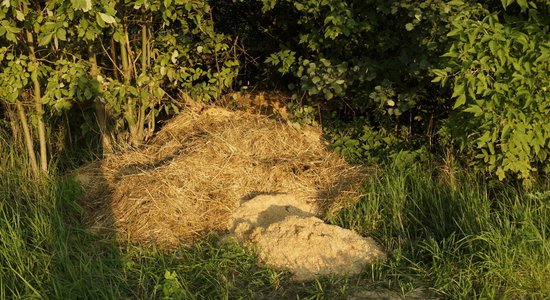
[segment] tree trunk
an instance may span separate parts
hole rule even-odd
[[[35,107],[35,111],[37,115],[37,122],[38,136],[40,148],[40,162],[42,171],[47,174],[48,172],[48,161],[46,139],[46,133],[45,126],[43,118],[44,113],[41,95],[41,88],[40,83],[38,77],[38,70],[36,69],[31,73],[31,77],[33,84],[33,92]],[[31,62],[36,65],[36,68],[38,68],[38,63],[35,52],[33,35],[30,31],[26,30],[26,37],[29,49],[29,58]]]
[[[130,95],[125,105],[125,111],[124,116],[128,124],[128,128],[130,133],[130,142],[132,146],[138,146],[141,142],[138,136],[137,124],[136,117],[134,110],[135,101],[134,95]],[[125,27],[125,37],[120,41],[120,45],[121,59],[123,70],[124,83],[126,87],[130,87],[132,73],[131,64],[132,61],[130,57],[129,46],[129,42],[127,38],[128,35]]]
[[[106,111],[105,106],[99,99],[95,99],[94,106],[99,129],[102,148],[103,154],[112,153],[112,145],[109,133],[108,126],[107,112]],[[99,73],[98,71],[96,55],[93,51],[93,47],[91,45],[89,48],[89,60],[91,65],[90,74],[92,78],[96,78]]]
[[[117,56],[115,39],[111,38],[111,45],[110,49],[111,51],[111,55],[113,67],[113,72],[114,78],[118,81],[120,81],[119,72],[119,67],[117,63],[117,59],[116,54]]]
[[[13,142],[16,147],[21,147],[21,133],[16,114],[13,110],[8,104],[4,104],[7,118],[8,117],[10,125],[10,129],[12,133]]]
[[[146,76],[148,65],[148,46],[147,31],[148,29],[147,24],[143,24],[141,29],[142,37],[142,41],[141,49],[142,47],[141,60],[141,74]],[[138,116],[137,131],[137,137],[140,141],[144,139],[144,133],[146,117],[146,112],[148,104],[148,99],[140,99],[139,104],[140,107]],[[149,87],[145,87],[146,89]]]
[[[39,169],[35,153],[34,152],[34,145],[27,119],[26,113],[24,108],[21,102],[18,99],[16,102],[16,107],[18,114],[23,130],[23,134],[30,163],[31,167],[33,174],[37,179],[39,176]]]

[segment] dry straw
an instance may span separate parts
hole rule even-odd
[[[110,156],[81,168],[76,176],[84,188],[83,204],[87,223],[95,230],[116,233],[117,239],[163,247],[172,247],[192,240],[212,231],[222,231],[226,229],[232,211],[240,201],[245,201],[259,194],[274,193],[289,193],[298,196],[300,200],[317,203],[321,215],[338,206],[339,200],[353,198],[365,175],[365,170],[360,167],[350,165],[336,155],[328,151],[322,140],[320,130],[313,128],[297,129],[264,116],[242,112],[234,112],[214,107],[189,108],[172,120],[144,148]]]

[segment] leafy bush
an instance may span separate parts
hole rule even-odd
[[[308,1],[262,0],[263,10],[268,14],[276,15],[275,22],[285,38],[278,52],[269,55],[265,61],[282,74],[291,78],[289,88],[294,91],[294,98],[308,97],[315,102],[337,101],[330,113],[347,111],[336,118],[344,119],[350,116],[355,128],[331,129],[336,149],[356,159],[360,157],[379,156],[380,147],[402,147],[403,143],[416,139],[432,145],[439,138],[449,136],[467,152],[466,161],[503,179],[510,175],[529,180],[537,172],[548,172],[550,126],[546,119],[550,114],[549,79],[549,1],[392,1]],[[284,18],[285,13],[296,18]],[[435,86],[439,82],[443,83],[443,88]],[[392,146],[387,139],[395,139]]]
[[[438,65],[446,45],[446,27],[458,8],[456,1],[357,1],[337,1],[333,0],[317,1],[306,0],[294,1],[277,1],[263,0],[265,14],[274,14],[279,35],[285,38],[280,46],[281,50],[268,56],[266,62],[275,67],[278,72],[292,76],[289,88],[294,91],[294,98],[300,98],[304,95],[321,102],[338,100],[340,107],[352,108],[354,116],[362,116],[372,126],[389,131],[403,125],[414,128],[415,132],[424,134],[430,127],[430,120],[445,114],[445,98],[431,81],[430,69]],[[284,18],[290,14],[297,18]]]
[[[435,82],[452,82],[455,113],[449,121],[446,130],[454,134],[455,138],[473,159],[475,165],[494,173],[502,180],[508,175],[516,175],[523,179],[531,179],[536,171],[550,172],[548,161],[550,150],[550,124],[548,120],[550,113],[550,43],[548,39],[550,32],[549,12],[547,8],[548,1],[537,1],[528,3],[524,1],[503,1],[504,7],[508,7],[506,12],[491,11],[478,4],[478,9],[484,13],[480,17],[460,13],[454,20],[452,30],[447,34],[453,41],[448,51],[444,56],[448,61],[445,69],[435,69]]]
[[[12,134],[24,134],[25,146],[36,174],[39,166],[47,172],[52,136],[57,129],[58,117],[70,112],[70,119],[78,119],[75,114],[85,112],[86,128],[98,127],[105,150],[111,147],[112,141],[139,144],[154,132],[159,114],[169,115],[178,110],[178,96],[183,93],[200,100],[209,101],[217,97],[232,84],[238,70],[238,61],[234,59],[228,37],[215,31],[209,4],[205,0],[149,2],[140,0],[122,2],[111,0],[93,2],[89,0],[67,1],[33,1],[7,0],[0,3],[0,102],[15,126]],[[39,143],[40,154],[35,158],[35,142]],[[91,115],[89,107],[94,107],[95,115]],[[70,110],[75,105],[80,109]]]

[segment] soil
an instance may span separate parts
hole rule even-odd
[[[296,281],[311,280],[323,275],[350,275],[359,274],[365,266],[379,259],[384,259],[385,255],[375,241],[370,238],[365,238],[350,230],[324,223],[321,219],[315,216],[315,206],[302,200],[298,197],[286,194],[270,194],[258,196],[241,204],[233,214],[231,226],[231,232],[237,239],[246,244],[255,246],[261,259],[274,268],[291,272]]]

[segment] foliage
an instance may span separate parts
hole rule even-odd
[[[506,12],[501,13],[489,11],[478,4],[478,9],[484,13],[479,17],[466,14],[459,14],[452,23],[452,29],[447,35],[454,40],[445,56],[447,60],[447,67],[443,69],[434,69],[435,82],[452,82],[455,114],[448,123],[447,130],[452,133],[463,148],[468,149],[469,156],[473,158],[476,165],[496,174],[502,180],[508,175],[517,175],[523,179],[531,179],[536,171],[549,172],[548,163],[550,152],[550,124],[547,119],[550,114],[550,43],[548,38],[550,31],[549,13],[546,1],[503,1]]]
[[[35,150],[33,140],[40,141],[40,159],[44,160],[43,167],[47,169],[46,162],[49,158],[46,148],[59,116],[69,112],[73,115],[77,110],[69,110],[76,105],[89,114],[87,107],[95,107],[95,116],[87,117],[90,123],[85,127],[98,127],[106,148],[110,146],[110,140],[138,145],[154,131],[159,114],[171,115],[178,110],[179,95],[183,93],[200,100],[209,101],[220,96],[223,90],[231,86],[238,69],[238,61],[233,59],[228,37],[215,32],[210,7],[206,1],[198,0],[189,1],[179,0],[148,3],[141,0],[123,2],[110,0],[95,2],[84,0],[73,1],[59,0],[46,1],[6,0],[0,6],[0,101],[6,109],[21,112],[15,121],[30,130],[25,132],[29,157]]]
[[[320,124],[316,121],[317,117],[317,110],[315,107],[308,105],[298,105],[290,102],[287,106],[289,112],[288,123],[294,126],[308,125],[317,126]]]
[[[466,152],[470,163],[503,179],[511,175],[530,180],[536,172],[546,172],[550,132],[545,118],[548,114],[548,1],[461,1],[297,0],[241,0],[232,2],[211,0],[168,0],[161,2],[103,0],[97,3],[87,0],[34,2],[25,0],[5,0],[0,6],[0,102],[16,139],[27,149],[31,168],[46,170],[52,156],[47,153],[63,130],[77,137],[76,123],[89,133],[99,133],[104,151],[108,151],[117,143],[140,144],[154,133],[159,120],[178,111],[181,95],[210,102],[236,83],[247,86],[260,84],[260,79],[248,77],[249,67],[264,59],[270,72],[263,73],[267,82],[286,82],[296,101],[290,107],[292,123],[314,124],[321,119],[336,149],[344,149],[356,161],[378,161],[393,146],[396,154],[410,146],[415,150],[425,143],[429,149],[447,135]],[[235,20],[235,14],[248,20]]]
[[[444,115],[445,100],[430,81],[430,69],[437,65],[446,45],[446,26],[457,9],[456,1],[354,1],[311,1],[307,0],[293,1],[273,1],[263,0],[264,12],[277,15],[275,19],[280,30],[287,29],[281,35],[285,37],[281,50],[268,56],[265,62],[274,66],[282,74],[291,74],[293,78],[289,86],[295,93],[295,98],[305,95],[321,101],[337,99],[341,107],[351,108],[355,116],[365,117],[369,125],[391,131],[396,126],[411,125],[418,134],[428,130],[430,117]],[[298,17],[284,19],[284,14]]]
[[[313,99],[313,104],[336,99],[338,104],[329,105],[329,115],[338,112],[337,118],[344,119],[351,115],[351,123],[363,122],[350,131],[346,125],[343,129],[329,128],[329,132],[338,132],[333,138],[336,150],[343,149],[355,159],[363,155],[368,162],[390,138],[395,140],[394,145],[406,143],[416,145],[421,142],[432,144],[449,133],[453,140],[468,152],[469,162],[504,179],[508,175],[518,175],[521,179],[530,180],[535,172],[548,172],[549,125],[545,118],[550,114],[548,84],[549,65],[548,52],[549,18],[548,1],[392,1],[290,1],[262,0],[263,10],[268,14],[273,14],[284,41],[280,46],[280,50],[267,56],[266,63],[273,66],[280,74],[291,77],[289,88],[295,92],[294,97]],[[438,88],[434,83],[443,82],[443,88]],[[283,18],[289,14],[296,18]]]
[[[548,237],[550,220],[548,183],[538,186],[534,176],[549,171],[550,144],[549,59],[549,0],[420,1],[338,0],[165,0],[161,1],[67,0],[2,0],[0,10],[0,298],[317,298],[344,298],[353,294],[353,289],[378,288],[402,291],[419,287],[445,298],[549,298],[550,263]],[[388,261],[366,269],[362,275],[352,279],[328,278],[294,285],[286,276],[258,264],[253,252],[215,236],[169,253],[133,245],[91,233],[82,222],[81,208],[75,203],[80,191],[70,177],[56,175],[55,163],[68,148],[58,141],[73,140],[87,130],[85,144],[91,144],[91,133],[99,134],[104,151],[118,143],[140,144],[154,132],[160,119],[178,111],[181,95],[210,102],[236,83],[254,87],[262,81],[270,84],[285,82],[297,102],[290,106],[291,123],[303,124],[323,123],[332,148],[353,162],[393,165],[368,177],[363,198],[331,218],[331,222],[377,239],[390,254]],[[431,165],[417,166],[435,158],[426,149],[439,142],[444,148],[454,142],[461,147],[461,159],[503,179],[518,177],[531,185],[529,190],[482,179],[451,164],[441,168]],[[264,60],[268,69],[261,79],[250,77],[248,67]],[[49,172],[49,178],[41,178],[41,172]]]

